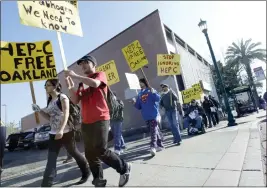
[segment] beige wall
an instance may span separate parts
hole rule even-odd
[[[37,125],[35,118],[35,116],[33,112],[32,114],[30,114],[22,118],[21,119],[21,127],[22,131],[26,131],[32,129],[36,127],[40,127],[39,126],[47,123],[49,122],[40,115],[39,116],[40,121],[40,125]]]
[[[118,71],[120,78],[120,82],[116,84],[111,86],[111,89],[116,92],[119,98],[124,99],[125,97],[124,93],[128,86],[125,75],[125,72],[131,72],[129,67],[122,53],[121,49],[129,44],[135,40],[139,40],[143,48],[149,62],[148,68],[143,68],[150,83],[154,88],[159,89],[159,83],[167,77],[157,77],[156,59],[156,55],[160,53],[168,53],[168,51],[164,36],[162,25],[158,11],[154,11],[154,12],[110,40],[88,54],[95,56],[97,60],[99,65],[103,64],[111,60],[115,60]],[[140,112],[135,109],[128,101],[124,101],[125,105],[125,112],[124,129],[130,129],[140,127],[145,124],[141,116]],[[22,129],[33,127],[36,125],[34,118],[34,113],[23,118],[22,119]],[[59,78],[62,84],[64,93],[68,94],[68,92],[64,80],[64,74],[59,72]],[[82,74],[80,69],[75,63],[68,68],[79,74]],[[141,71],[137,71],[136,74],[140,77],[142,77]],[[46,123],[42,118],[41,123]],[[77,81],[76,84],[77,87]]]

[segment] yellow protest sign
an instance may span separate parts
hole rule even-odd
[[[201,94],[202,92],[203,94],[203,91],[200,83],[199,83],[192,85],[192,87],[196,93],[197,92]]]
[[[148,64],[148,61],[145,54],[143,49],[141,46],[140,42],[137,40],[135,40],[135,41],[123,48],[122,51],[127,62],[132,72],[133,72],[137,70]]]
[[[53,54],[52,45],[50,41],[43,41],[31,43],[19,42],[20,43],[11,42],[7,42],[1,41],[0,56],[1,60],[0,81],[1,84],[16,83],[27,82],[32,81],[45,80],[57,77],[57,73]]]
[[[96,70],[98,72],[103,71],[101,72],[105,72],[107,79],[109,87],[110,86],[114,84],[119,82],[120,81],[118,73],[115,62],[116,61],[112,60],[102,65],[97,67]]]
[[[65,1],[71,4],[77,8],[78,8],[78,4],[77,0],[73,1]]]
[[[195,91],[194,88],[189,88],[189,89],[182,91],[183,102],[186,104],[191,102],[192,99],[199,100],[197,99],[201,99],[201,93]]]
[[[201,95],[203,92],[202,88],[200,83],[199,83],[192,85],[192,87],[186,90],[182,91],[182,94],[184,103],[190,103],[192,99],[199,100],[197,99],[201,99]]]
[[[78,10],[76,6],[75,7],[75,2],[63,1],[17,1],[18,5],[20,20],[22,24],[29,26],[37,27],[45,29],[58,31],[75,35],[82,36],[82,30]],[[77,6],[77,0],[76,3]]]
[[[178,75],[181,74],[180,69],[180,55],[178,54],[170,54],[172,55],[166,54],[157,54],[157,68],[158,76],[174,75]]]

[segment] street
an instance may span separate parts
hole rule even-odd
[[[238,126],[230,127],[226,127],[227,121],[222,121],[218,127],[209,129],[206,134],[189,137],[183,132],[183,143],[179,146],[172,146],[172,135],[165,136],[165,145],[166,149],[158,153],[155,157],[151,158],[148,151],[149,147],[149,138],[140,139],[133,141],[127,143],[128,148],[122,156],[126,160],[133,163],[131,178],[127,186],[227,186],[264,186],[261,153],[260,135],[257,122],[266,118],[266,112],[260,110],[260,113],[237,119]],[[40,186],[46,162],[47,150],[39,150],[35,149],[27,151],[22,150],[13,152],[6,152],[4,162],[4,171],[2,175],[2,186],[6,187],[11,186],[33,187]],[[80,172],[75,162],[67,164],[62,164],[62,159],[66,157],[62,149],[58,160],[57,176],[55,180],[55,186],[73,186],[71,185],[80,179]],[[105,167],[104,174],[109,186],[118,186],[119,175],[113,169]],[[80,186],[91,186],[92,176],[87,183]],[[80,151],[83,151],[81,143],[79,145]],[[260,126],[264,127],[263,122]]]

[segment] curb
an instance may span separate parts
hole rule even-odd
[[[243,163],[241,172],[238,185],[239,186],[266,186],[265,180],[264,177],[264,171],[262,155],[261,142],[261,135],[260,133],[259,124],[264,120],[260,119],[259,120],[255,120],[249,128],[249,134],[250,132],[248,144],[245,155],[244,161]],[[257,144],[260,148],[260,152],[259,157],[260,159],[259,163],[256,163],[257,168],[254,167],[255,163],[254,164],[251,168],[247,169],[244,168],[244,167],[247,163],[254,162],[255,162],[255,159],[247,158],[252,151],[256,150],[258,149],[250,145],[250,143],[254,143],[254,139],[257,143]],[[250,148],[254,148],[249,153],[248,150],[249,146]],[[242,180],[242,184],[240,185],[240,184]],[[259,167],[257,164],[260,164]],[[257,185],[254,184],[256,183]]]

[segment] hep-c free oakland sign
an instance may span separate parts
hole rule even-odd
[[[17,1],[18,5],[20,20],[22,24],[35,27],[67,33],[79,36],[83,36],[81,26],[80,19],[77,7],[77,1],[76,5],[68,1]]]
[[[17,43],[13,42],[7,42],[1,41],[1,49],[0,47],[1,55],[1,62],[0,79],[0,83],[2,84],[17,83],[33,81],[52,79],[57,77],[57,73],[53,54],[52,45],[50,41],[41,41],[32,43],[18,42]]]
[[[134,72],[139,69],[148,64],[148,61],[143,49],[139,41],[137,40],[134,41],[125,47],[121,49],[127,62],[130,68],[131,72]]]

